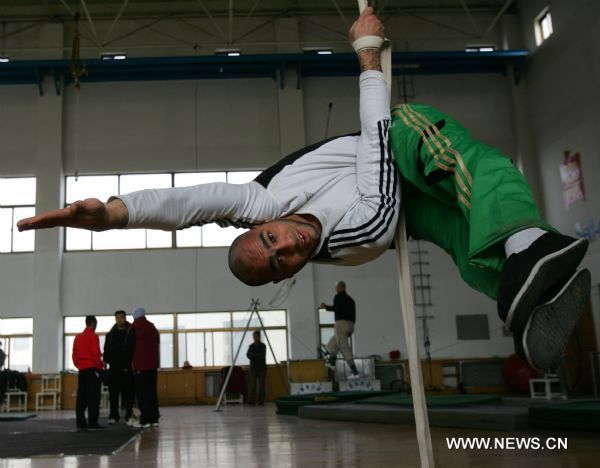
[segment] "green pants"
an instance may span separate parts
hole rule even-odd
[[[474,140],[465,128],[445,114],[427,106],[402,104],[393,108],[390,135],[392,149],[403,179],[403,205],[408,233],[413,238],[431,241],[451,255],[463,279],[474,288],[495,299],[505,256],[504,243],[509,236],[523,229],[531,227],[553,230],[541,217],[533,200],[528,183],[508,158],[496,149]]]

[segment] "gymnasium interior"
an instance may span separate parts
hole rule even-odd
[[[591,273],[591,298],[575,327],[560,366],[541,373],[516,356],[513,337],[499,317],[496,302],[465,284],[448,253],[431,242],[410,239],[405,246],[413,306],[409,310],[399,282],[399,249],[390,249],[370,263],[350,267],[310,262],[291,279],[256,287],[241,284],[228,269],[228,248],[241,230],[212,223],[175,231],[139,229],[98,232],[65,227],[18,232],[17,221],[92,197],[102,201],[138,190],[220,182],[246,184],[287,155],[324,140],[360,130],[358,58],[347,36],[360,11],[356,0],[0,0],[0,343],[6,359],[0,372],[0,468],[83,467],[419,467],[595,467],[600,451],[600,187],[593,181],[600,176],[600,2],[587,0],[370,0],[391,47],[391,104],[426,104],[454,117],[478,140],[503,152],[525,176],[542,217],[558,231],[590,243],[580,266]],[[140,306],[159,334],[159,367],[155,376],[161,424],[134,427],[121,421],[109,425],[109,388],[101,383],[99,430],[79,430],[75,420],[79,376],[72,358],[75,339],[86,327],[86,316],[96,316],[100,349],[115,322],[115,311],[123,310],[129,323]],[[361,378],[351,380],[349,366],[340,358],[328,369],[322,350],[334,335],[334,315],[319,305],[332,303],[340,280],[356,304],[356,321],[350,344]],[[249,404],[249,346],[257,329],[266,348],[265,405]],[[419,373],[427,411],[418,412]],[[407,332],[416,334],[415,355],[407,345]],[[406,315],[413,315],[413,327],[404,324]]]

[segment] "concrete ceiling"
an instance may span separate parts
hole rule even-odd
[[[269,17],[283,17],[329,15],[348,16],[349,20],[357,14],[357,0],[1,0],[0,5],[0,21],[14,22],[19,21],[69,21],[75,11],[80,11],[81,15],[90,16],[92,20],[141,19],[178,17],[183,18],[229,17],[236,19],[252,16]],[[372,3],[381,16],[386,16],[411,12],[429,13],[444,12],[463,12],[467,15],[479,12],[498,12],[513,7],[513,0],[379,0]]]

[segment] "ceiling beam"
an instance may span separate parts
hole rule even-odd
[[[478,36],[480,35],[480,31],[479,27],[475,21],[473,15],[472,17],[471,11],[465,0],[460,0],[460,4],[461,3],[469,21],[472,25],[474,34]]]
[[[482,39],[495,27],[497,23],[506,11],[512,4],[515,0],[507,0],[503,6],[487,28],[481,36]]]
[[[125,10],[129,2],[129,0],[124,0],[124,2],[116,16],[111,24],[104,37],[105,42],[109,40],[111,32],[121,17]]]
[[[102,44],[96,30],[89,11],[86,3],[85,0],[80,0],[82,5],[92,32],[98,46],[98,47],[102,47]]]
[[[220,27],[213,17],[208,9],[202,0],[196,0],[197,2],[202,8],[215,28],[218,32],[222,39],[226,42],[228,40]]]
[[[261,0],[255,0],[254,4],[252,5],[250,9],[246,14],[241,21],[238,22],[239,25],[238,28],[240,31],[244,29],[242,26],[245,26],[248,20],[252,15],[259,4]],[[263,24],[257,28],[253,28],[249,31],[239,35],[233,40],[233,44],[234,43],[241,38],[259,29],[266,24],[268,24],[274,20],[274,17],[267,22]]]
[[[336,0],[331,0],[341,19],[344,24],[345,28],[348,29],[350,28],[350,25],[348,21],[340,7]]]

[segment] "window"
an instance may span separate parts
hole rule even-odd
[[[76,335],[82,332],[85,328],[85,316],[64,317],[64,370],[76,370],[76,368],[72,361],[73,344]],[[99,336],[101,353],[103,349],[106,335],[115,323],[114,315],[108,316],[96,316],[97,322],[96,332]]]
[[[550,13],[549,8],[545,8],[538,16],[535,21],[534,29],[535,29],[536,42],[538,46],[548,38],[553,32],[552,18]]]
[[[156,326],[160,335],[160,368],[181,367],[186,359],[195,367],[229,366],[238,348],[250,316],[250,312],[209,312],[205,313],[148,314],[147,318]],[[268,339],[278,361],[287,360],[288,355],[287,340],[287,326],[286,313],[283,309],[272,311],[261,311],[260,314],[267,337],[263,333],[262,341],[266,344]],[[76,335],[82,332],[85,327],[85,316],[65,317],[64,330],[64,370],[75,370],[72,360],[73,343]],[[260,327],[260,321],[254,316],[240,350],[236,365],[249,365],[246,352],[252,341],[252,332]],[[106,334],[114,324],[114,315],[108,316],[96,316],[98,323],[96,331],[99,335],[101,351],[103,350]],[[267,364],[274,364],[273,354],[267,348]]]
[[[1,348],[7,356],[4,364],[5,368],[21,372],[26,372],[32,369],[33,343],[33,318],[6,318],[0,320],[0,341],[2,344]]]
[[[165,231],[144,229],[116,230],[101,232],[92,232],[80,229],[66,228],[66,251],[169,248],[176,247],[204,247],[229,246],[233,240],[244,231],[233,227],[220,228],[215,224],[208,224],[203,226],[193,227],[173,233]],[[260,173],[256,171],[239,171],[235,172],[218,172],[142,174],[92,176],[66,177],[66,202],[67,206],[75,201],[87,198],[97,198],[103,201],[107,200],[110,196],[124,194],[148,188],[159,188],[180,187],[213,182],[246,183],[254,179]]]
[[[321,345],[326,346],[329,341],[334,335],[334,313],[325,309],[319,309],[319,319],[320,341]]]
[[[178,356],[178,366],[181,367],[186,360],[196,367],[225,366],[231,364],[239,347],[240,351],[236,361],[236,365],[249,365],[249,361],[246,355],[247,349],[253,340],[252,332],[257,329],[261,329],[259,319],[254,314],[245,337],[243,337],[251,312],[217,312],[215,313],[183,313],[177,314]],[[287,343],[287,327],[286,312],[282,310],[260,311],[260,317],[264,326],[261,339],[267,346],[267,364],[275,364],[274,358],[269,348],[270,343],[277,362],[287,360],[288,356]]]
[[[36,177],[14,178],[0,178],[0,253],[27,252],[32,252],[34,249],[34,231],[18,232],[16,225],[17,221],[23,218],[30,217],[35,214],[36,184]]]

